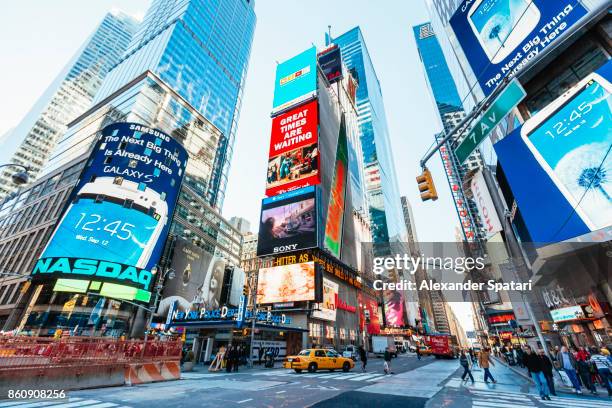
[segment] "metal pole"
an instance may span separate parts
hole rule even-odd
[[[151,326],[154,313],[157,307],[158,299],[160,295],[161,289],[163,287],[163,283],[165,276],[169,269],[164,271],[161,276],[160,280],[156,286],[155,296],[153,306],[150,310],[148,318],[146,324],[145,323],[144,338],[142,356],[143,358],[146,348],[148,336],[147,333],[147,329]]]
[[[253,368],[253,350],[255,329],[257,314],[257,303],[256,290],[257,286],[255,280],[256,282],[256,271],[251,271],[251,275],[249,280],[250,292],[251,297],[253,302],[252,313],[251,320],[252,318],[251,327],[251,331],[249,353],[249,368]]]

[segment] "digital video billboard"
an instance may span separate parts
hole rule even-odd
[[[404,303],[404,298],[403,294],[399,291],[391,290],[386,290],[383,292],[384,300],[384,305],[386,325],[388,326],[401,327],[405,325],[404,316],[404,312],[405,308]]]
[[[337,82],[343,78],[342,71],[342,60],[340,48],[336,45],[333,45],[318,54],[318,63],[327,79],[331,83]]]
[[[315,46],[288,60],[277,65],[273,103],[273,113],[278,112],[305,101],[315,96],[317,87],[317,52]]]
[[[348,166],[348,152],[345,120],[344,115],[342,115],[339,133],[334,173],[330,198],[328,208],[325,231],[324,242],[325,248],[330,250],[333,255],[340,259],[341,244],[346,190],[346,182]]]
[[[171,309],[185,312],[203,307],[207,309],[217,309],[221,306],[220,299],[225,270],[226,262],[222,259],[185,240],[179,238],[175,240],[170,267],[174,270],[175,278],[166,281],[158,311],[158,315],[165,316]]]
[[[317,247],[316,192],[315,187],[311,186],[272,197],[263,199],[258,238],[257,251],[258,257]]]
[[[494,146],[505,176],[515,198],[533,242],[544,243],[558,242],[612,226],[612,185],[608,176],[612,171],[612,61],[595,72],[589,75]]]
[[[257,304],[266,304],[317,300],[317,282],[320,278],[317,272],[315,262],[306,262],[260,269],[258,274],[257,295]]]
[[[358,291],[358,297],[360,317],[360,328],[363,332],[365,330],[369,334],[380,334],[380,318],[378,314],[378,302],[374,299]]]
[[[571,0],[464,0],[450,20],[450,24],[461,47],[485,95],[489,95],[505,77],[516,74],[547,47],[585,15],[587,11],[578,1]]]
[[[81,281],[82,285],[75,285],[75,292],[95,292],[107,297],[149,302],[153,280],[151,270],[159,261],[173,214],[188,157],[187,152],[177,141],[161,131],[134,123],[115,123],[104,128],[76,185],[73,190],[51,237],[32,272],[33,280],[64,279]],[[85,285],[82,281],[88,281],[90,285]],[[65,284],[62,290],[68,290]]]
[[[308,186],[319,184],[318,123],[318,102],[314,100],[273,118],[270,143],[268,170],[266,184],[266,196],[272,196]]]
[[[325,278],[323,278],[322,285],[323,301],[320,303],[318,305],[319,310],[313,310],[312,317],[324,320],[332,321],[336,321],[336,298],[338,294],[339,288],[339,284]]]

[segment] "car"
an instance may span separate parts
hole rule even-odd
[[[334,350],[317,348],[315,349],[305,349],[296,355],[286,357],[283,362],[283,368],[292,369],[297,373],[301,373],[304,369],[311,373],[322,369],[326,369],[333,371],[336,369],[341,369],[345,372],[349,371],[355,366],[355,362],[349,358],[343,357]]]
[[[419,350],[421,355],[430,355],[432,354],[432,350],[430,347],[426,346],[419,346]]]
[[[358,357],[359,354],[356,346],[352,345],[346,345],[342,353],[342,356],[348,358],[352,359],[353,361],[357,361]]]

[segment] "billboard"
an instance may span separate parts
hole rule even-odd
[[[405,325],[404,318],[404,297],[402,293],[398,291],[394,290],[386,290],[383,292],[384,300],[384,306],[386,325],[387,326],[401,327]]]
[[[318,129],[318,102],[315,100],[299,106],[273,118],[271,134],[266,189],[266,196],[272,196],[308,186],[319,184]]]
[[[197,246],[185,240],[178,238],[175,243],[170,267],[175,271],[175,278],[166,281],[157,313],[162,316],[167,315],[170,310],[186,312],[203,307],[207,309],[217,309],[221,306],[220,299],[226,263],[222,258],[216,257]]]
[[[263,199],[258,238],[257,251],[257,257],[317,247],[316,196],[315,186],[311,186],[272,197]]]
[[[343,79],[342,70],[342,60],[340,48],[334,44],[329,47],[318,54],[318,62],[325,76],[330,83],[333,83]]]
[[[461,47],[485,95],[489,95],[506,76],[514,76],[547,47],[586,14],[586,9],[578,2],[574,0],[464,0],[450,20],[450,24]]]
[[[106,297],[149,302],[153,283],[151,268],[157,264],[162,253],[188,158],[186,150],[175,140],[161,131],[134,123],[115,123],[104,128],[75,187],[72,191],[53,233],[32,272],[32,279],[37,280],[63,279],[63,290],[69,290],[70,283],[74,283],[75,292],[94,292]]]
[[[380,318],[378,314],[378,302],[374,299],[359,292],[358,293],[358,298],[360,314],[360,328],[362,331],[366,330],[368,334],[375,335],[380,333]]]
[[[317,296],[317,288],[321,286],[317,281],[321,278],[321,274],[316,271],[315,261],[259,269],[258,275],[257,298],[257,304],[264,304],[320,300],[321,296]]]
[[[505,177],[515,198],[533,242],[545,243],[558,242],[612,226],[612,189],[606,175],[612,173],[612,155],[610,151],[612,144],[612,83],[612,62],[608,62],[596,72],[589,75],[494,146]]]
[[[313,46],[300,54],[284,62],[277,65],[273,103],[273,114],[281,111],[312,98],[316,95],[317,83],[317,54],[316,47]]]
[[[325,278],[323,278],[322,287],[323,297],[323,301],[320,303],[318,305],[319,310],[313,310],[312,317],[324,320],[332,321],[336,321],[336,299],[338,295],[339,288],[339,284]]]
[[[478,210],[478,214],[480,218],[482,225],[486,231],[486,235],[487,239],[503,229],[497,214],[490,194],[486,184],[482,170],[479,170],[473,177],[471,181],[471,190],[473,194],[473,198],[476,203]]]
[[[331,194],[329,202],[326,223],[324,241],[325,248],[329,250],[335,257],[340,258],[341,243],[344,214],[348,160],[348,153],[345,118],[342,114],[339,133],[334,174],[332,183]]]

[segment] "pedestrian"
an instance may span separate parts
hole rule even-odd
[[[480,352],[478,363],[480,367],[484,370],[484,382],[488,384],[489,377],[493,383],[498,382],[495,380],[490,372],[490,365],[495,365],[492,360],[490,354],[490,348],[485,348]]]
[[[239,346],[234,346],[233,360],[232,363],[232,371],[234,372],[238,372],[240,361],[240,351]]]
[[[608,360],[609,353],[607,349],[602,348],[600,351],[594,350],[589,360],[595,365],[602,382],[608,392],[608,396],[612,396],[612,388],[609,381],[612,381],[612,375],[611,370],[612,366]]]
[[[524,358],[524,354],[523,350],[519,347],[517,345],[516,349],[517,359],[517,365],[518,363],[519,367],[524,368],[525,366],[523,359]]]
[[[359,352],[359,356],[362,366],[362,372],[366,372],[367,358],[367,353],[363,347],[364,346],[360,346],[358,350]]]
[[[392,356],[390,351],[388,347],[385,348],[384,357],[384,370],[385,374],[394,374],[394,373],[391,369],[391,360]]]
[[[562,346],[557,356],[557,360],[559,365],[559,368],[563,370],[567,375],[574,388],[576,393],[582,394],[581,387],[578,378],[576,369],[577,367],[577,363],[575,358],[572,353],[569,352],[567,346]]]
[[[470,349],[470,354],[472,365],[472,366],[476,365],[476,366],[478,365],[477,360],[477,354],[473,348]]]
[[[591,372],[589,360],[590,356],[584,347],[580,347],[575,356],[577,364],[577,371],[580,378],[584,386],[589,390],[590,390],[591,394],[596,395],[597,391],[591,379]]]
[[[226,372],[230,373],[232,371],[233,359],[234,352],[233,350],[233,346],[229,345],[225,354],[224,357],[226,365]]]
[[[543,368],[542,359],[538,355],[534,353],[530,346],[525,346],[524,351],[523,362],[527,368],[530,376],[534,382],[537,388],[542,400],[550,400],[548,384],[545,376],[543,372]]]
[[[417,359],[420,360],[421,360],[422,355],[421,354],[420,345],[417,345],[416,347],[416,351]]]
[[[464,371],[461,377],[462,381],[467,381],[467,377],[468,375],[471,381],[473,385],[474,383],[474,379],[470,369],[470,362],[464,350],[462,350],[460,356],[459,360],[460,364],[464,369]]]
[[[545,353],[543,349],[539,349],[538,354],[541,360],[543,372],[547,382],[549,390],[551,395],[557,396],[554,384],[553,371],[553,363],[549,357]]]

